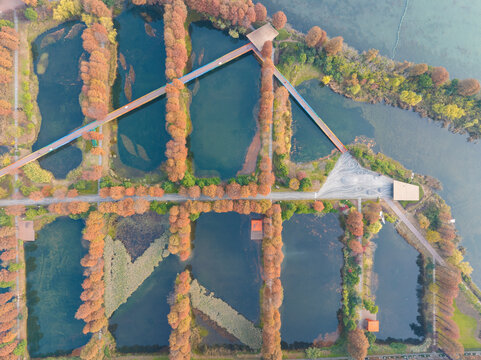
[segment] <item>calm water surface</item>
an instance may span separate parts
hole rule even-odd
[[[195,231],[193,256],[191,261],[193,277],[197,279],[201,285],[229,304],[233,308],[250,320],[256,322],[259,317],[259,292],[262,282],[260,275],[260,251],[259,242],[250,240],[250,222],[251,216],[243,215],[231,212],[223,214],[209,213],[201,215],[196,222]]]
[[[348,142],[357,135],[374,136],[380,150],[418,173],[431,175],[442,181],[444,188],[441,194],[452,208],[458,230],[468,251],[467,260],[474,266],[473,279],[481,284],[481,245],[478,240],[481,236],[481,223],[477,220],[481,207],[481,195],[479,191],[481,144],[466,143],[465,136],[452,134],[411,112],[380,105],[358,104],[363,114],[357,128],[350,122],[345,120],[347,111],[357,105],[352,101],[344,100],[335,122],[323,113],[319,105],[326,101],[327,95],[318,89],[317,83],[310,82],[299,87],[306,90],[305,97],[331,128],[336,131],[336,123],[346,128],[350,134],[337,134],[341,141]],[[481,14],[481,3],[467,0],[439,0],[434,7],[430,0],[410,0],[401,30],[399,44],[394,58],[401,61],[407,60],[445,66],[453,77],[473,77],[481,79],[481,69],[479,65],[481,47],[475,45],[481,33],[478,21]],[[350,45],[360,50],[379,48],[383,54],[391,56],[396,40],[397,30],[406,2],[399,0],[378,1],[372,0],[265,0],[265,4],[271,14],[278,10],[284,10],[292,26],[305,32],[313,25],[318,25],[327,30],[329,36],[342,35]]]
[[[131,77],[132,101],[164,85],[166,81],[165,74],[165,50],[163,38],[163,23],[162,14],[149,7],[136,7],[124,12],[116,18],[115,24],[118,32],[119,51],[126,59],[126,70],[119,60],[118,67],[118,76],[113,89],[114,101],[114,107],[118,108],[130,102],[124,91],[126,80],[132,68],[135,77]],[[115,162],[116,171],[125,176],[142,176],[149,172],[157,169],[165,159],[165,145],[170,138],[165,129],[165,96],[164,96],[118,119],[118,152],[121,164]]]
[[[28,349],[31,355],[35,357],[57,354],[68,354],[74,349],[87,344],[88,336],[81,334],[85,323],[73,317],[81,304],[80,295],[82,291],[81,284],[83,280],[83,269],[79,262],[86,253],[86,249],[82,247],[81,236],[84,225],[82,220],[75,220],[65,217],[61,217],[46,226],[36,234],[35,242],[25,244],[26,267],[27,277],[27,296],[28,318],[27,324],[28,334]]]
[[[417,294],[419,269],[416,263],[418,252],[412,247],[397,233],[392,224],[387,223],[380,232],[375,242],[377,246],[374,257],[373,282],[376,282],[375,286],[376,304],[380,308],[376,318],[380,321],[380,332],[376,334],[377,338],[383,340],[390,338],[399,339],[418,338],[413,329],[419,326],[417,319],[419,299]]]
[[[39,83],[39,90],[37,101],[42,118],[41,127],[37,139],[32,148],[33,152],[64,136],[82,124],[84,118],[79,103],[79,96],[81,92],[82,82],[79,76],[79,61],[83,52],[81,35],[85,27],[77,22],[68,22],[46,32],[38,37],[32,44],[32,48],[34,67]],[[64,179],[68,172],[80,165],[82,158],[81,150],[71,144],[63,147],[41,158],[39,162],[42,167],[52,172],[57,179]]]
[[[284,244],[283,251],[285,256],[282,266],[281,280],[284,291],[284,300],[281,308],[282,340],[291,344],[295,342],[303,342],[310,343],[320,335],[336,332],[338,324],[336,313],[341,306],[341,279],[340,270],[343,262],[342,245],[338,238],[344,234],[336,214],[329,214],[322,217],[311,214],[296,214],[288,221],[283,223],[283,230],[282,235]]]
[[[189,88],[192,92],[192,103],[190,107],[193,129],[190,139],[190,150],[193,155],[196,176],[218,176],[224,179],[234,177],[242,167],[248,147],[254,136],[256,129],[256,119],[257,111],[256,106],[260,96],[259,91],[260,65],[254,57],[249,54],[206,75],[190,84]],[[241,39],[234,39],[225,33],[215,29],[203,23],[193,23],[190,28],[194,58],[193,65],[194,69],[211,61],[245,44],[247,40]]]
[[[116,341],[118,350],[122,352],[148,352],[157,351],[163,347],[167,346],[171,330],[166,317],[171,309],[167,301],[168,296],[173,292],[175,281],[177,274],[183,270],[183,266],[178,262],[178,257],[172,255],[165,259],[156,267],[154,271],[132,295],[127,302],[121,305],[113,314],[109,321],[109,328],[113,335]]]

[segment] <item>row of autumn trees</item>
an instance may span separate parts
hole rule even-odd
[[[88,61],[81,61],[81,77],[84,83],[82,90],[83,99],[81,102],[83,114],[90,119],[101,120],[107,115],[109,106],[109,65],[111,54],[109,48],[109,34],[107,28],[101,23],[100,18],[111,18],[111,12],[105,4],[100,0],[82,0],[83,10],[94,18],[100,19],[96,22],[95,21],[82,33],[83,46],[84,50],[90,55]]]
[[[263,221],[264,229],[264,237],[262,242],[263,260],[263,273],[264,283],[262,300],[262,317],[263,329],[262,334],[263,338],[262,345],[262,355],[263,359],[276,360],[282,360],[282,355],[280,329],[281,327],[281,319],[279,310],[282,304],[283,298],[283,290],[280,278],[281,274],[281,266],[284,256],[282,250],[283,243],[282,238],[282,214],[281,207],[276,203],[267,213]]]
[[[12,105],[9,100],[11,92],[11,85],[13,78],[12,68],[13,66],[13,52],[18,49],[19,43],[18,33],[13,28],[6,26],[2,26],[0,30],[0,122],[0,130],[5,132],[10,124],[9,117],[12,113]]]
[[[272,54],[272,42],[269,41],[264,44],[262,51],[261,87],[261,92],[260,107],[258,116],[259,122],[261,142],[260,159],[259,171],[260,170],[258,181],[259,185],[258,192],[263,195],[269,194],[274,183],[275,179],[272,169],[272,162],[269,156],[269,146],[271,134],[271,129],[273,116],[274,96],[273,88],[274,86],[274,70],[275,68],[271,58]]]
[[[198,216],[199,214],[213,211],[217,213],[222,213],[234,211],[241,214],[260,213],[265,213],[271,206],[269,201],[265,200],[258,201],[242,200],[218,200],[213,202],[187,201],[181,205],[177,205],[172,207],[169,212],[170,229],[171,235],[169,239],[169,244],[168,248],[171,253],[179,255],[181,261],[185,261],[190,257],[192,248],[191,239],[191,216]]]
[[[17,349],[20,343],[16,340],[17,336],[17,318],[19,314],[16,302],[17,300],[13,291],[19,268],[16,263],[17,251],[17,241],[14,227],[2,227],[0,230],[0,259],[2,263],[0,271],[0,283],[2,288],[10,288],[9,291],[0,294],[0,359],[17,359],[19,354]]]
[[[168,317],[168,321],[172,329],[169,339],[169,360],[189,360],[191,357],[191,346],[190,342],[192,318],[191,311],[191,304],[189,296],[191,278],[189,270],[185,270],[176,277],[175,288]]]
[[[104,262],[103,258],[105,230],[105,222],[102,214],[97,211],[92,211],[87,218],[83,238],[89,242],[89,251],[81,260],[81,265],[85,268],[84,273],[85,278],[82,284],[83,291],[80,297],[83,302],[75,314],[75,318],[84,320],[86,324],[83,330],[83,334],[92,333],[97,333],[109,324],[105,315],[104,299],[105,285],[103,280],[104,270]],[[92,336],[92,341],[81,351],[81,358],[88,360],[101,358],[103,344],[102,340],[98,340],[98,336]]]
[[[174,0],[164,5],[164,38],[166,53],[166,78],[173,81],[166,86],[166,94],[167,98],[166,109],[166,129],[172,138],[166,145],[166,168],[170,181],[179,181],[183,179],[187,168],[187,162],[188,150],[186,145],[187,141],[187,107],[184,101],[183,93],[185,93],[184,87],[184,83],[178,79],[183,75],[188,59],[185,38],[186,38],[185,23],[187,16],[187,9],[183,0]]]

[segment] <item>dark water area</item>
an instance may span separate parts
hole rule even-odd
[[[349,45],[361,51],[373,48],[379,49],[381,54],[391,57],[396,44],[399,25],[403,16],[406,4],[408,4],[399,33],[399,41],[394,54],[396,60],[402,61],[425,62],[434,66],[445,66],[452,76],[461,78],[474,77],[481,80],[481,71],[478,60],[481,56],[481,47],[473,45],[481,35],[478,19],[481,15],[481,3],[468,0],[438,0],[435,7],[431,0],[389,0],[385,1],[369,0],[266,0],[262,2],[267,8],[270,15],[279,10],[285,11],[290,24],[295,28],[305,33],[313,26],[316,25],[327,31],[329,37],[342,36]]]
[[[298,91],[341,141],[345,144],[351,143],[357,135],[363,134],[371,138],[374,134],[374,130],[373,126],[363,120],[363,115],[358,103],[332,92],[329,88],[320,86],[318,80],[312,80],[299,86]],[[291,97],[293,124],[293,131],[291,157],[296,162],[305,162],[314,160],[327,155],[334,149],[332,142],[326,137],[322,131]]]
[[[163,37],[163,16],[161,12],[152,7],[135,7],[125,11],[115,19],[115,26],[118,32],[119,53],[126,59],[124,65],[119,59],[118,68],[118,75],[113,88],[113,98],[114,108],[118,108],[130,102],[124,90],[127,80],[131,85],[131,100],[135,100],[156,89],[165,85],[165,49]],[[158,169],[162,162],[166,160],[165,154],[166,144],[169,138],[165,128],[165,108],[166,100],[163,96],[123,116],[118,119],[118,153],[121,164],[115,163],[115,170],[119,171],[121,175],[128,177],[133,176],[144,176],[146,172],[150,172]]]
[[[203,318],[203,316],[197,313],[195,316],[195,321],[197,325],[201,327],[206,334],[202,339],[201,344],[204,344],[208,346],[225,345],[237,345],[242,346],[242,343],[217,325],[213,324],[211,320],[207,320]]]
[[[209,213],[200,216],[195,225],[194,246],[193,256],[190,262],[193,276],[200,284],[230,305],[234,309],[251,321],[256,322],[259,318],[259,291],[262,284],[260,273],[260,243],[250,239],[250,219],[254,217],[231,212],[223,214]]]
[[[190,150],[193,155],[193,162],[196,175],[200,177],[217,176],[226,179],[234,176],[242,168],[247,150],[256,132],[257,105],[260,95],[259,90],[260,66],[256,59],[250,53],[238,59],[233,61],[189,84],[188,88],[192,93],[192,100],[190,111],[193,128],[190,138]],[[193,64],[194,69],[211,61],[245,44],[247,40],[241,39],[234,39],[224,32],[217,30],[203,22],[191,24],[189,28],[192,42]]]
[[[376,150],[386,154],[417,173],[433,176],[442,182],[444,188],[439,193],[451,207],[453,216],[456,220],[456,227],[463,240],[461,244],[467,249],[465,260],[470,262],[474,269],[472,276],[477,283],[481,283],[481,243],[477,240],[481,235],[481,225],[478,220],[481,201],[481,193],[478,188],[481,175],[479,160],[481,156],[481,144],[467,142],[465,135],[452,133],[435,122],[426,118],[421,118],[417,113],[381,104],[371,104],[359,103],[334,93],[324,94],[330,90],[318,87],[318,81],[314,80],[302,84],[298,87],[309,102],[344,144],[351,142],[356,136],[363,135],[374,139],[377,145]],[[318,106],[329,96],[334,99],[330,102],[337,102],[337,117],[333,118],[324,115],[322,108]],[[311,147],[317,144],[313,141]]]
[[[35,151],[66,135],[76,128],[81,126],[84,119],[79,102],[79,96],[81,92],[82,82],[79,76],[79,62],[83,52],[81,35],[85,26],[78,22],[67,22],[40,35],[32,44],[32,49],[34,69],[39,81],[39,90],[37,101],[42,118],[41,126],[37,141],[32,145],[32,150]],[[50,171],[59,179],[65,179],[69,171],[79,166],[82,160],[82,153],[73,142],[50,153],[39,160],[41,167]]]
[[[420,271],[417,261],[419,253],[412,247],[397,233],[392,224],[386,223],[374,241],[377,246],[374,256],[373,278],[376,300],[379,309],[377,317],[380,323],[380,331],[375,335],[379,340],[394,339],[413,339],[418,340],[422,338],[422,328],[419,324],[418,306],[421,299],[418,296],[418,279]]]
[[[344,233],[335,214],[329,214],[322,217],[311,214],[295,214],[290,220],[283,223],[282,235],[284,244],[283,251],[285,255],[282,266],[281,280],[284,291],[284,298],[281,310],[281,330],[282,340],[290,344],[295,342],[312,343],[318,336],[336,332],[338,325],[337,312],[341,306],[341,277],[340,270],[343,262],[342,245],[338,238]]]
[[[113,314],[109,320],[109,329],[117,342],[117,350],[121,352],[151,352],[158,351],[167,346],[171,330],[166,317],[171,309],[167,301],[169,296],[173,292],[176,276],[185,268],[178,262],[178,257],[172,255],[165,259],[156,267],[154,271],[130,297],[127,302],[121,305]]]
[[[81,304],[80,295],[82,291],[83,271],[80,261],[87,251],[82,245],[81,241],[84,224],[82,220],[73,220],[67,217],[61,217],[46,226],[36,234],[35,242],[25,244],[28,318],[27,322],[28,338],[28,349],[31,356],[37,357],[51,355],[69,354],[72,350],[86,344],[89,338],[81,332],[86,323],[73,317]]]

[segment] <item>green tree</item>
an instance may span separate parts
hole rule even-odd
[[[423,89],[427,89],[432,87],[433,86],[433,82],[431,76],[427,73],[423,73],[425,74],[420,75],[418,79],[418,84],[419,88]]]
[[[307,177],[303,179],[300,182],[299,190],[301,191],[305,191],[309,190],[312,186],[312,182],[310,178]]]
[[[53,177],[52,173],[48,171],[41,168],[38,162],[33,162],[26,164],[22,169],[24,173],[27,177],[30,180],[35,183],[49,183],[52,181]]]
[[[31,21],[36,21],[38,17],[38,15],[36,11],[33,8],[29,7],[25,9],[24,14],[25,18]]]
[[[400,96],[400,100],[407,104],[411,106],[415,106],[417,104],[421,101],[422,101],[422,96],[412,91],[405,90],[401,92]]]

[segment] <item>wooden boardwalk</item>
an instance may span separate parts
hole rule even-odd
[[[1,169],[0,170],[0,177],[12,173],[19,168],[71,142],[86,133],[134,110],[165,94],[166,85],[155,90],[133,101],[122,107],[111,112],[103,119],[94,121],[82,127],[38,150]],[[348,151],[341,142],[304,99],[279,71],[275,67],[274,74],[283,85],[320,128],[324,133],[342,153]],[[251,42],[181,77],[180,80],[185,84],[245,54],[252,50],[261,61],[264,61],[261,54]]]
[[[111,112],[103,119],[92,122],[76,130],[46,146],[36,151],[1,169],[0,170],[0,177],[13,172],[17,169],[71,142],[86,133],[134,110],[165,94],[165,85],[133,101],[122,107]],[[252,50],[253,44],[249,43],[183,76],[179,79],[185,84],[223,65],[235,59]]]
[[[348,151],[347,150],[340,140],[336,136],[325,123],[316,113],[302,96],[298,92],[294,87],[275,66],[274,69],[274,75],[282,84],[289,92],[291,95],[306,112],[342,154]],[[256,48],[252,48],[257,57],[263,62],[263,56]]]

